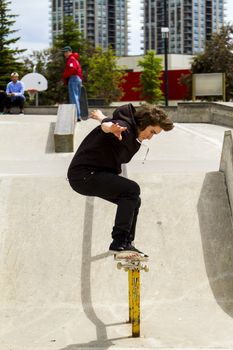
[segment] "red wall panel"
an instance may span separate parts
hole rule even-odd
[[[169,70],[168,73],[168,96],[169,100],[183,100],[186,93],[186,86],[180,85],[179,80],[182,74],[187,74],[192,73],[188,70]],[[141,101],[140,92],[132,90],[135,88],[139,87],[140,77],[141,72],[128,72],[124,79],[124,83],[123,81],[122,86],[124,93],[124,95],[121,101]],[[161,87],[164,94],[165,92],[164,71],[161,80],[162,80]]]

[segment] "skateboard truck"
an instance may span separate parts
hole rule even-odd
[[[149,270],[149,268],[147,264],[142,264],[142,262],[126,263],[122,262],[118,262],[117,265],[117,267],[119,270],[122,269],[127,272],[128,271],[136,269],[141,270],[139,271],[144,270],[146,272],[150,271]]]
[[[140,271],[143,270],[148,273],[149,269],[148,264],[147,265],[148,258],[142,257],[137,256],[137,255],[125,257],[121,257],[120,253],[114,255],[114,259],[119,262],[117,262],[117,268],[122,269],[128,273],[128,287],[129,309],[129,321],[132,325],[132,337],[140,337]]]

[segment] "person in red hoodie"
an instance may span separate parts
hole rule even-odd
[[[63,53],[64,51],[64,56],[66,59],[66,65],[63,74],[62,79],[64,83],[68,85],[68,89],[69,93],[70,103],[76,105],[77,115],[77,121],[81,121],[80,104],[79,100],[80,100],[82,81],[82,71],[81,66],[78,60],[79,56],[77,52],[73,53],[72,48],[69,46],[65,46],[62,50]]]

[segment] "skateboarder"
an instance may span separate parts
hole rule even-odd
[[[68,177],[71,187],[77,192],[86,196],[96,196],[116,204],[117,208],[114,226],[112,230],[112,242],[110,245],[109,250],[118,252],[123,251],[133,251],[141,253],[132,243],[135,237],[135,231],[138,213],[141,202],[140,197],[140,187],[136,182],[119,175],[121,172],[121,165],[130,161],[133,156],[139,149],[144,139],[150,140],[154,135],[159,134],[162,130],[168,131],[173,129],[173,121],[166,115],[164,111],[153,106],[147,105],[143,106],[136,110],[131,103],[120,107],[115,110],[112,118],[105,117],[100,110],[94,110],[91,114],[92,118],[97,120],[102,124],[91,131],[82,142],[72,160],[68,170]]]
[[[69,46],[65,46],[62,50],[66,59],[66,64],[65,69],[63,73],[62,79],[64,83],[64,84],[68,85],[68,89],[69,93],[70,103],[76,105],[77,115],[77,122],[81,121],[80,104],[80,100],[82,81],[82,71],[81,66],[78,60],[79,56],[77,53],[73,53],[71,47]]]

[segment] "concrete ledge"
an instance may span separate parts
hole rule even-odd
[[[211,124],[222,125],[230,127],[233,127],[233,107],[232,103],[218,103],[200,102],[202,103],[196,102],[188,102],[186,103],[179,103],[177,107],[176,113],[173,112],[171,116],[174,122],[183,123],[207,123]],[[170,116],[170,112],[169,108],[164,108]]]
[[[58,106],[37,106],[39,107],[33,106],[29,106],[24,108],[25,114],[40,115],[56,115],[58,110]]]
[[[186,102],[182,103],[178,103],[177,107],[173,106],[166,107],[164,106],[158,106],[164,110],[174,122],[181,123],[204,123],[220,125],[228,126],[233,128],[233,105],[229,103],[229,104],[214,103],[204,102],[199,103],[199,102]],[[107,107],[101,108],[102,112],[107,115],[111,115],[112,112],[118,107],[115,106],[111,107]]]
[[[232,134],[230,130],[226,131],[225,131],[221,157],[220,166],[220,171],[224,172],[226,181],[226,185],[228,190],[228,194],[231,208],[231,212],[233,215],[233,145]]]
[[[76,109],[75,105],[71,104],[61,104],[63,105],[59,105],[58,111],[57,120],[54,132],[55,152],[73,152],[74,150],[74,136],[76,121]]]
[[[177,107],[177,114],[178,115],[174,116],[173,121],[183,123],[211,123],[211,110],[212,104],[210,103],[179,103]]]
[[[224,125],[229,127],[233,127],[233,108],[232,103],[227,104],[219,103],[212,103],[211,110],[211,122],[214,124],[220,125]]]
[[[190,102],[192,103],[186,102],[188,103],[180,103],[176,106],[170,106],[166,107],[161,105],[158,107],[162,108],[173,121],[179,123],[206,123],[211,124],[213,123],[222,125],[233,126],[233,108],[212,103],[196,103]],[[118,107],[114,106],[112,107],[102,107],[101,109],[103,113],[111,116],[112,112]],[[228,119],[225,125],[225,121],[226,109],[228,113]]]
[[[185,102],[183,103],[178,103],[177,107],[175,106],[171,106],[167,107],[163,106],[158,106],[165,110],[167,114],[171,117],[174,122],[181,123],[205,123],[228,126],[229,127],[233,127],[233,103],[221,103],[199,102]],[[52,114],[56,115],[58,110],[57,106],[41,106],[37,107],[25,107],[25,114],[44,114],[48,115]],[[112,106],[106,107],[96,106],[96,108],[100,108],[105,115],[111,115],[113,111],[118,107],[116,106]],[[91,106],[90,111],[95,107]],[[122,105],[126,103],[123,101]]]

